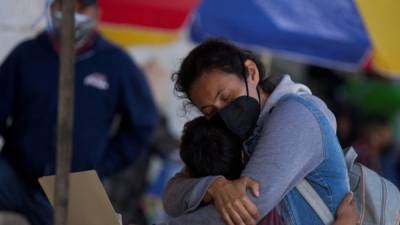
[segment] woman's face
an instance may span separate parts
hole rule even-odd
[[[228,73],[218,70],[212,70],[204,73],[196,80],[194,82],[188,93],[193,104],[203,113],[205,117],[210,118],[211,116],[237,98],[247,94],[245,82],[237,75]],[[249,76],[247,77],[247,81],[249,88],[249,96],[250,96],[258,100],[257,91],[257,85],[259,81],[258,71],[254,62],[247,60],[245,64],[248,70]]]

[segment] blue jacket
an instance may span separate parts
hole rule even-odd
[[[98,35],[91,48],[78,56],[76,60],[75,81],[75,102],[72,171],[78,171],[96,169],[101,177],[110,175],[132,162],[142,151],[146,149],[151,141],[152,134],[158,120],[157,111],[150,90],[143,74],[127,54]],[[53,46],[48,34],[43,33],[34,39],[23,42],[14,49],[0,67],[0,135],[4,137],[5,143],[1,154],[8,159],[16,171],[26,179],[32,181],[41,176],[55,173],[56,127],[58,92],[58,79],[59,57]],[[116,117],[120,118],[121,124],[115,132],[111,132],[113,122]]]

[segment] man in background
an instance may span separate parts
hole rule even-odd
[[[358,161],[372,170],[379,173],[383,176],[381,169],[381,158],[384,152],[389,145],[390,147],[392,133],[389,122],[385,117],[378,115],[368,115],[363,121],[359,129],[358,136],[353,145],[355,149],[358,154]]]
[[[153,132],[158,120],[156,109],[149,87],[142,73],[129,56],[103,38],[95,29],[99,11],[95,0],[77,0],[75,18],[75,50],[76,54],[75,73],[75,102],[72,171],[79,171],[95,169],[101,178],[114,174],[132,163],[150,144]],[[18,212],[24,215],[32,225],[45,225],[52,224],[52,210],[37,181],[38,177],[55,174],[56,133],[60,39],[62,14],[61,10],[62,0],[55,0],[51,6],[52,25],[50,30],[42,33],[35,38],[22,43],[11,52],[0,68],[0,134],[4,139],[4,146],[0,155],[0,210]]]

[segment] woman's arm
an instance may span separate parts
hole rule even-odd
[[[304,105],[292,99],[278,103],[266,120],[261,136],[255,149],[242,175],[250,177],[260,183],[260,190],[261,194],[259,198],[252,198],[252,201],[256,204],[261,216],[264,216],[270,211],[282,200],[284,196],[296,186],[304,177],[318,166],[324,159],[322,136],[317,119],[314,116]]]
[[[177,173],[174,177],[170,179],[163,194],[163,205],[165,210],[167,214],[173,217],[176,217],[192,211],[199,207],[203,200],[209,188],[219,176],[211,176],[200,178],[191,178],[188,170],[185,167],[181,172]]]
[[[239,199],[246,208],[238,212],[242,218],[241,220],[246,222],[246,224],[254,224],[259,217],[256,206],[245,196],[246,189],[250,189],[255,197],[259,195],[259,184],[247,177],[232,181],[226,179],[222,176],[213,176],[201,178],[191,178],[190,174],[185,167],[181,172],[177,173],[168,183],[163,195],[163,206],[167,214],[173,217],[177,217],[193,211],[199,207],[201,203],[214,203],[217,207],[225,202],[223,196],[214,194],[214,191],[223,190],[234,198]],[[229,219],[225,218],[226,224],[232,223]],[[220,212],[221,216],[224,212]]]

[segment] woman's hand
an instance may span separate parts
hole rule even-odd
[[[337,211],[337,216],[334,225],[354,225],[359,224],[357,211],[354,200],[353,199],[353,193],[348,193],[342,201]]]
[[[248,177],[243,177],[239,179],[232,181],[228,180],[223,177],[219,177],[209,188],[205,197],[204,201],[212,201],[222,217],[224,221],[227,225],[255,225],[258,218],[259,217],[256,206],[253,204],[247,196],[246,193],[247,188],[251,189],[252,193],[255,197],[259,197],[259,184]]]

